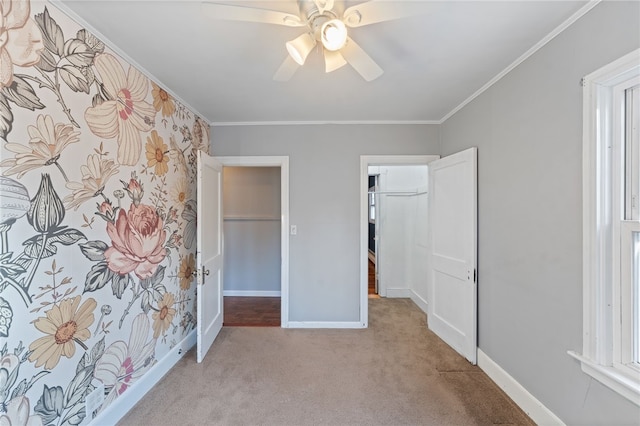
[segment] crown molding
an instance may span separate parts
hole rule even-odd
[[[590,0],[586,5],[581,8],[542,39],[523,54],[468,98],[461,103],[439,120],[439,124],[443,123],[480,95],[487,90],[515,68],[535,53],[570,26],[601,2],[603,0]]]
[[[72,10],[60,0],[47,0],[62,12],[99,38],[113,51],[150,78],[158,83],[177,100],[203,119],[212,127],[241,126],[287,126],[292,125],[296,126],[307,125],[438,125],[442,124],[500,80],[519,65],[530,57],[600,3],[603,0],[591,0],[533,46],[474,93],[454,108],[439,120],[329,120],[295,121],[253,121],[221,122],[211,121],[176,94],[151,73],[125,53],[100,32]]]
[[[298,126],[303,125],[434,125],[441,124],[441,122],[436,120],[353,120],[319,120],[315,121],[255,121],[233,122],[212,122],[211,127],[240,126],[283,126],[294,125]]]
[[[159,85],[176,100],[186,107],[201,118],[210,126],[212,125],[211,121],[185,101],[159,79],[119,48],[108,38],[70,8],[60,0],[48,0],[46,1],[54,6],[63,13],[90,32],[99,39],[111,50],[148,77]]]

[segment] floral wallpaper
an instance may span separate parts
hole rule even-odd
[[[0,1],[0,299],[0,425],[75,425],[88,422],[84,398],[95,389],[104,386],[105,400],[102,410],[119,397],[195,328],[195,283],[191,273],[195,269],[196,207],[196,150],[209,151],[209,126],[149,78],[117,56],[91,34],[48,3],[23,0]]]

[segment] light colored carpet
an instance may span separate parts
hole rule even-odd
[[[410,299],[369,299],[369,328],[362,330],[312,330],[269,328],[224,327],[202,364],[197,364],[193,349],[121,420],[120,425],[434,425],[533,425],[532,421],[477,367],[471,365],[426,328],[425,314]]]

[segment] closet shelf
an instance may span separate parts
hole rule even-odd
[[[281,219],[280,217],[268,216],[250,216],[232,215],[228,215],[223,217],[223,221],[280,221]]]

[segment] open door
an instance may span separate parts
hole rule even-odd
[[[477,148],[474,147],[432,162],[428,165],[429,169],[429,228],[431,236],[429,243],[429,287],[428,324],[430,329],[473,364],[476,364],[477,352],[477,294],[476,271],[477,223]]]
[[[221,329],[223,322],[223,299],[222,276],[223,255],[222,232],[222,165],[215,159],[198,150],[198,170],[197,193],[198,200],[197,257],[198,275],[197,296],[197,361],[201,362]]]

